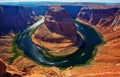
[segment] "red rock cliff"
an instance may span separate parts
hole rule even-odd
[[[114,15],[119,9],[119,7],[115,6],[117,7],[107,6],[93,6],[95,7],[91,6],[89,7],[83,7],[78,14],[78,19],[82,20],[83,21],[93,25],[97,25],[101,20],[102,19],[108,18],[109,17],[114,16]]]
[[[37,29],[32,38],[33,38],[33,42],[41,47],[44,47],[52,51],[60,52],[64,50],[69,47],[74,46],[75,46],[77,41],[77,37],[76,26],[74,24],[73,20],[70,16],[65,10],[64,8],[58,7],[51,7],[48,11],[45,16],[45,23]],[[36,42],[35,40],[36,38]]]
[[[113,27],[120,26],[120,10],[117,10],[119,11],[114,14],[114,15],[104,19],[101,19],[97,25],[100,26],[104,26],[108,27],[106,26]]]

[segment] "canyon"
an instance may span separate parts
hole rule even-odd
[[[12,23],[11,17],[13,19],[14,19],[12,15],[10,18],[9,14],[7,17],[7,11],[5,16],[2,14],[6,13],[2,11],[5,9],[0,8],[0,34],[2,35],[0,38],[0,58],[3,60],[0,60],[0,77],[119,77],[120,75],[120,26],[120,9],[119,5],[101,5],[93,4],[89,5],[85,4],[86,5],[78,5],[80,4],[76,5],[78,6],[72,5],[68,7],[66,6],[64,6],[66,10],[69,12],[72,18],[76,17],[76,20],[80,22],[88,25],[92,27],[97,31],[101,33],[106,43],[98,47],[98,51],[95,53],[91,53],[95,56],[91,63],[83,66],[78,66],[74,67],[74,66],[69,67],[64,70],[60,70],[59,68],[54,66],[48,67],[41,66],[27,58],[23,56],[20,56],[15,59],[10,65],[9,60],[9,59],[13,57],[14,53],[11,53],[12,43],[14,39],[15,34],[14,29],[16,32],[18,27],[18,33],[20,30],[24,30],[27,26],[26,25],[30,25],[29,26],[39,19],[38,18],[37,12],[34,12],[37,14],[33,15],[32,12],[29,16],[28,14],[29,11],[24,14],[23,13],[23,17],[27,17],[23,19],[29,18],[28,19],[28,21],[31,23],[29,24],[26,23],[26,20],[24,24],[23,21],[20,17],[19,23],[15,27],[13,24],[17,23],[15,22]],[[78,7],[74,15],[73,17],[72,14],[73,13],[74,13],[74,8]],[[7,30],[10,23],[11,26],[10,27],[11,30]],[[20,28],[21,24],[22,24],[26,26]],[[7,22],[2,20],[11,20],[6,23]],[[72,8],[70,12],[69,7],[73,7]],[[42,12],[44,15],[45,15],[45,10],[44,13]],[[48,5],[46,9],[47,11],[48,7]],[[47,17],[49,17],[49,15],[45,16]],[[35,18],[35,20],[31,19],[34,18]],[[75,36],[76,36],[76,34],[72,35]],[[26,15],[29,17],[24,16],[25,15]],[[6,6],[1,6],[4,7]],[[76,14],[77,11],[77,16]],[[30,17],[33,16],[32,18]],[[5,19],[3,18],[6,17]],[[44,27],[45,29],[45,24]]]

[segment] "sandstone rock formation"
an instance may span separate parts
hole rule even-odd
[[[0,77],[22,77],[22,75],[18,74],[18,71],[14,71],[17,69],[13,68],[14,67],[5,63],[0,59]]]
[[[119,23],[120,21],[120,7],[116,5],[117,6],[114,6],[110,5],[112,6],[108,5],[108,6],[106,5],[102,6],[104,5],[100,6],[101,5],[97,6],[97,5],[93,7],[92,5],[88,7],[83,7],[78,14],[77,20],[83,23],[94,26],[95,28],[96,26],[96,29],[103,33],[107,33],[118,30],[120,29],[120,25],[119,27],[120,23]]]
[[[10,53],[10,52],[12,48],[12,43],[14,35],[13,33],[10,33],[5,36],[1,36],[0,39],[0,57],[4,62],[9,63],[9,59],[12,58],[14,54],[12,53]]]
[[[120,75],[120,71],[117,70],[120,70],[120,66],[119,65],[120,59],[119,55],[120,51],[119,52],[120,48],[120,26],[119,28],[120,24],[120,17],[119,19],[120,14],[119,9],[120,9],[119,7],[115,8],[117,7],[106,6],[108,7],[102,6],[98,7],[86,7],[82,8],[78,15],[79,17],[76,19],[79,21],[89,25],[93,25],[95,26],[94,28],[102,33],[103,36],[106,42],[107,43],[103,45],[98,48],[98,50],[97,54],[94,59],[91,65],[86,67],[87,68],[81,67],[80,67],[74,70],[75,74],[76,72],[77,74],[72,77],[77,77],[81,76],[86,77],[116,77],[114,76],[119,77]],[[77,73],[77,71],[78,71],[80,72]]]
[[[37,16],[34,11],[30,10],[29,9],[28,7],[20,6],[6,6],[8,5],[4,6],[1,5],[0,8],[0,36],[3,35],[5,35],[12,31],[12,32],[16,33],[20,31],[22,31],[27,27],[31,25],[36,21],[37,21]]]
[[[115,31],[120,29],[120,10],[118,10],[114,15],[103,19],[101,19],[97,25],[98,27],[103,29],[105,27],[109,29],[111,30],[109,31]]]
[[[0,60],[0,77],[2,77],[6,72],[6,67],[4,63]]]
[[[54,67],[44,67],[40,65],[35,64],[34,62],[32,63],[29,59],[21,57],[18,57],[12,65],[14,65],[12,66],[8,65],[6,64],[2,61],[2,64],[5,65],[6,65],[7,70],[6,71],[6,72],[3,77],[13,77],[11,76],[15,77],[17,73],[17,77],[20,77],[21,75],[19,73],[23,67],[26,67],[28,69],[28,73],[23,75],[23,77],[109,77],[107,76],[112,77],[119,77],[120,75],[120,71],[119,73],[120,67],[120,55],[119,57],[120,51],[119,52],[120,48],[120,38],[117,37],[120,37],[120,31],[116,31],[118,32],[106,33],[108,34],[103,34],[104,38],[108,43],[106,43],[106,44],[99,47],[97,54],[95,57],[95,58],[90,65],[85,66],[81,66],[73,68],[74,67],[68,67],[67,69],[63,70],[59,70],[58,68]],[[18,66],[16,67],[20,70],[18,72],[13,66]],[[0,68],[1,70],[1,66],[0,64]],[[0,53],[5,53],[3,52],[2,52]],[[4,59],[3,57],[2,59]]]
[[[120,77],[120,30],[117,30],[113,31],[110,29],[111,32],[102,32],[104,31],[99,29],[101,28],[97,29],[101,32],[104,38],[107,43],[103,45],[98,48],[98,51],[96,55],[90,65],[75,67],[76,68],[68,67],[67,69],[63,70],[59,70],[58,68],[54,67],[44,67],[40,65],[35,64],[37,63],[32,62],[28,59],[23,57],[19,57],[13,62],[13,66],[7,65],[8,61],[13,55],[12,53],[9,53],[13,39],[12,37],[7,35],[3,37],[0,37],[0,57],[3,61],[0,60],[0,77],[19,77],[23,76],[18,73],[22,71],[24,72],[28,72],[22,77]],[[109,26],[116,27],[114,26],[119,26],[119,13],[118,9],[115,13],[110,16],[108,16],[104,18],[99,20],[101,22],[97,22],[96,26],[99,23],[98,27],[99,26],[107,26],[109,29]],[[40,27],[44,26],[44,27],[47,32],[48,29],[46,24],[45,24]],[[42,31],[36,30],[39,32],[43,32],[43,29]],[[18,67],[17,68],[17,69],[13,67],[14,66]],[[26,69],[27,69],[27,71],[23,70]],[[98,16],[94,16],[94,18],[96,17]],[[104,24],[106,23],[110,23],[108,24]],[[86,22],[90,23],[87,21],[86,21]],[[57,34],[56,34],[57,36],[59,35]],[[87,10],[86,12],[88,12]],[[103,21],[104,23],[102,23]],[[105,28],[104,30],[106,30]],[[54,41],[53,39],[52,41]],[[101,12],[102,14],[102,11]],[[115,24],[112,24],[113,23]],[[4,63],[5,62],[7,63]]]
[[[101,19],[97,25],[104,26],[114,27],[115,26],[120,26],[120,11],[119,9],[116,13],[115,12],[113,16],[106,17],[108,18]]]
[[[78,14],[78,19],[82,20],[83,21],[92,25],[97,25],[101,20],[102,19],[103,19],[114,16],[114,14],[118,11],[120,7],[115,6],[117,7],[107,6],[96,6],[98,5],[95,6],[83,7]]]
[[[17,58],[16,59],[12,64],[14,66],[16,66],[19,71],[23,71],[25,73],[30,71],[31,69],[32,68],[38,65],[34,62],[22,56],[20,56]]]
[[[53,54],[51,55],[57,56],[68,55],[73,53],[78,49],[81,44],[81,40],[80,36],[78,40],[77,35],[78,37],[76,30],[76,26],[74,24],[73,20],[70,16],[65,10],[64,8],[58,7],[51,7],[48,11],[45,16],[45,23],[39,27],[36,31],[32,36],[32,41],[37,45],[43,48],[45,48],[49,50],[48,53]]]

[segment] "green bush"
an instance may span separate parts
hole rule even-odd
[[[23,55],[23,51],[22,53],[18,48],[17,43],[16,45],[16,41],[19,35],[19,34],[20,33],[16,34],[13,40],[12,44],[11,53],[14,53],[14,56],[11,58],[9,60],[10,63],[14,63],[12,62],[18,57],[22,55]]]

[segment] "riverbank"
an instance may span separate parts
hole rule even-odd
[[[13,57],[9,59],[9,62],[11,63],[15,62],[13,61],[20,56],[25,55],[22,53],[24,52],[18,49],[18,44],[17,46],[16,40],[17,40],[20,33],[19,33],[15,35],[13,39],[11,51],[9,52],[14,53]]]
[[[82,35],[81,37],[80,33],[76,32],[78,33],[78,39],[76,44],[74,45],[76,46],[71,46],[67,48],[66,49],[59,52],[54,52],[56,51],[52,52],[49,52],[51,51],[44,47],[41,47],[41,49],[44,54],[45,55],[50,58],[52,59],[53,57],[53,59],[58,58],[60,58],[68,56],[70,54],[76,53],[74,52],[76,51],[81,47],[83,42],[81,41],[84,41],[83,38],[81,40]],[[39,46],[40,42],[36,39],[34,38],[36,37],[32,36],[32,41],[33,41],[35,45]]]
[[[48,65],[50,66],[52,65],[65,68],[71,66],[82,65],[87,64],[91,62],[92,59],[93,61],[93,56],[95,56],[95,54],[93,54],[93,52],[96,48],[95,46],[101,43],[102,41],[101,37],[100,36],[94,29],[89,26],[85,26],[84,24],[80,23],[79,23],[75,21],[75,24],[77,24],[77,29],[81,34],[82,36],[83,34],[82,38],[84,38],[85,42],[84,41],[84,45],[81,49],[80,47],[79,50],[75,53],[69,56],[58,59],[55,58],[51,59],[46,57],[46,55],[42,53],[41,49],[39,49],[39,47],[32,43],[31,36],[28,34],[32,31],[30,30],[34,30],[34,28],[32,29],[28,29],[24,31],[25,32],[20,34],[23,34],[19,36],[21,37],[16,41],[21,41],[19,42],[18,43],[18,47],[22,49],[23,50],[25,55],[40,63],[44,65]]]

